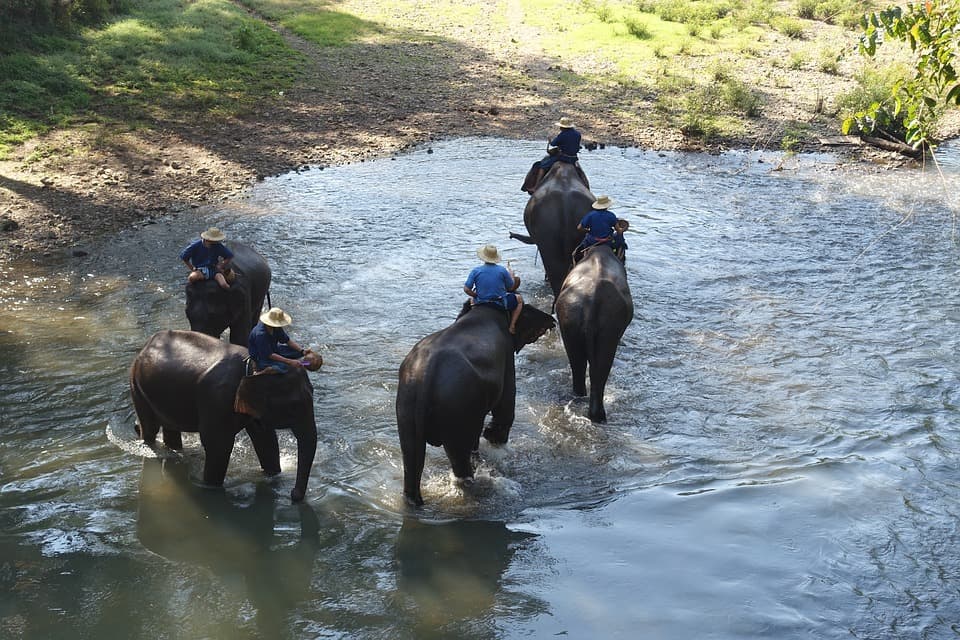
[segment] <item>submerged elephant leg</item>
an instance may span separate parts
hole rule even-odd
[[[491,421],[483,431],[483,437],[492,444],[503,445],[508,441],[509,433],[515,418],[516,387],[515,372],[515,364],[512,355],[507,360],[504,374],[503,385],[500,400],[496,406],[491,409]]]
[[[182,438],[182,433],[181,431],[169,429],[165,427],[163,430],[163,443],[170,449],[179,451],[183,449]]]
[[[444,444],[443,446],[451,466],[454,476],[459,480],[472,480],[474,476],[474,471],[470,447],[459,446]]]
[[[225,478],[236,435],[230,429],[223,433],[221,424],[215,423],[212,427],[208,425],[201,425],[200,437],[205,453],[205,461],[203,475],[203,483],[210,486],[222,486]],[[217,431],[212,434],[208,431]],[[206,433],[203,428],[208,429]]]
[[[262,470],[268,475],[272,476],[281,473],[279,445],[276,430],[265,426],[257,419],[245,428],[253,446]]]
[[[603,402],[605,387],[612,367],[615,354],[616,342],[611,346],[599,346],[590,365],[590,397],[588,417],[594,422],[606,422],[607,418]]]
[[[577,396],[587,396],[586,381],[587,359],[586,350],[581,341],[572,338],[564,341],[571,370],[573,393]]]

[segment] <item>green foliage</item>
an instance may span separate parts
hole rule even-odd
[[[855,76],[856,86],[853,90],[839,95],[835,101],[844,125],[842,129],[843,134],[860,133],[872,134],[878,129],[905,140],[906,132],[902,122],[895,116],[895,100],[889,88],[904,81],[910,74],[910,70],[903,67],[890,66],[881,68],[867,67]]]
[[[627,17],[624,22],[629,33],[638,39],[645,40],[652,38],[652,33],[646,21],[633,17]]]
[[[724,103],[728,108],[749,118],[760,117],[762,110],[762,102],[759,96],[754,92],[744,83],[738,80],[731,78],[727,78],[721,85],[721,96]]]
[[[774,28],[790,38],[797,39],[803,39],[805,34],[805,25],[801,20],[788,17],[778,17],[773,23]]]
[[[864,16],[861,22],[862,33],[859,48],[861,54],[873,58],[884,37],[908,43],[914,56],[913,76],[895,82],[889,89],[888,98],[871,104],[844,120],[843,132],[857,129],[868,132],[898,124],[905,132],[904,140],[916,148],[933,145],[932,135],[936,122],[947,105],[960,105],[960,84],[954,62],[960,50],[960,4],[955,0],[928,0],[922,4],[907,4],[906,8],[894,7]]]
[[[818,68],[821,72],[833,75],[839,75],[839,64],[840,54],[823,49],[825,50],[821,50],[818,64]]]
[[[23,24],[7,38],[0,37],[0,88],[0,150],[55,126],[60,126],[76,120],[109,120],[111,114],[119,114],[124,120],[182,118],[195,114],[234,115],[290,84],[298,57],[265,24],[253,20],[227,0],[194,0],[187,5],[179,0],[141,0],[134,9],[134,13],[91,28],[66,32]]]

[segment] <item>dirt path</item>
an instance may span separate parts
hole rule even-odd
[[[564,62],[544,56],[536,29],[525,24],[519,0],[503,0],[490,11],[506,18],[506,28],[495,22],[429,24],[445,37],[412,42],[385,39],[339,48],[320,48],[283,31],[284,38],[306,58],[294,87],[241,119],[225,122],[196,118],[154,123],[154,127],[115,132],[94,124],[57,132],[26,144],[0,166],[0,266],[21,258],[37,261],[62,253],[82,255],[89,240],[164,214],[187,215],[201,207],[241,195],[256,179],[301,167],[338,164],[386,156],[434,139],[467,136],[494,136],[515,139],[546,139],[560,114],[572,115],[588,142],[655,149],[699,149],[699,143],[685,139],[678,130],[651,125],[654,95],[616,85],[568,90],[560,80],[562,74],[587,72],[592,61]],[[814,94],[807,90],[823,82],[821,75],[797,69],[787,81],[764,82],[759,71],[757,83],[765,93],[766,108],[739,140],[717,142],[714,148],[778,148],[785,122],[805,121],[811,140],[836,135],[834,118],[813,114],[796,97]],[[361,16],[384,4],[360,0],[344,0],[339,9]]]

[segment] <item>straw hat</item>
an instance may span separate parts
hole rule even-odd
[[[499,251],[495,245],[488,244],[476,250],[478,257],[483,261],[487,263],[499,263],[502,259]]]
[[[212,242],[222,242],[227,237],[216,227],[210,227],[205,231],[200,234],[200,237],[205,240]]]
[[[286,313],[281,309],[277,307],[273,307],[267,312],[260,315],[260,321],[269,326],[274,327],[282,327],[290,325],[293,322],[291,316]]]
[[[596,199],[592,206],[593,209],[607,209],[613,205],[613,201],[606,195],[599,195]]]
[[[555,126],[562,128],[574,128],[573,121],[568,117],[565,116],[560,118],[558,122],[555,123]]]

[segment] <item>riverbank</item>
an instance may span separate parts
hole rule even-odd
[[[764,34],[764,46],[756,47],[747,82],[762,99],[762,110],[732,128],[706,137],[686,135],[664,110],[663,99],[645,85],[620,81],[614,69],[606,76],[591,57],[560,57],[547,53],[544,28],[532,25],[518,2],[505,2],[497,19],[468,22],[449,12],[432,17],[429,37],[367,39],[349,46],[322,48],[256,13],[251,16],[269,23],[303,59],[292,85],[236,116],[214,117],[199,111],[152,122],[103,121],[80,123],[31,140],[0,162],[0,263],[22,258],[37,261],[62,254],[83,255],[89,240],[163,215],[188,215],[206,206],[240,196],[260,178],[285,172],[386,157],[438,139],[479,136],[544,140],[555,132],[553,124],[561,114],[573,117],[587,144],[641,147],[656,150],[782,149],[787,138],[796,150],[837,150],[854,160],[906,163],[901,157],[847,144],[839,138],[833,100],[852,85],[855,60],[827,73],[813,65],[782,65],[795,41],[773,30]],[[390,6],[371,0],[339,2],[340,11],[371,19],[396,33],[422,20],[415,3]],[[825,24],[819,37],[832,38],[836,47],[849,47],[855,35]],[[677,57],[670,63],[708,65],[708,61]]]

